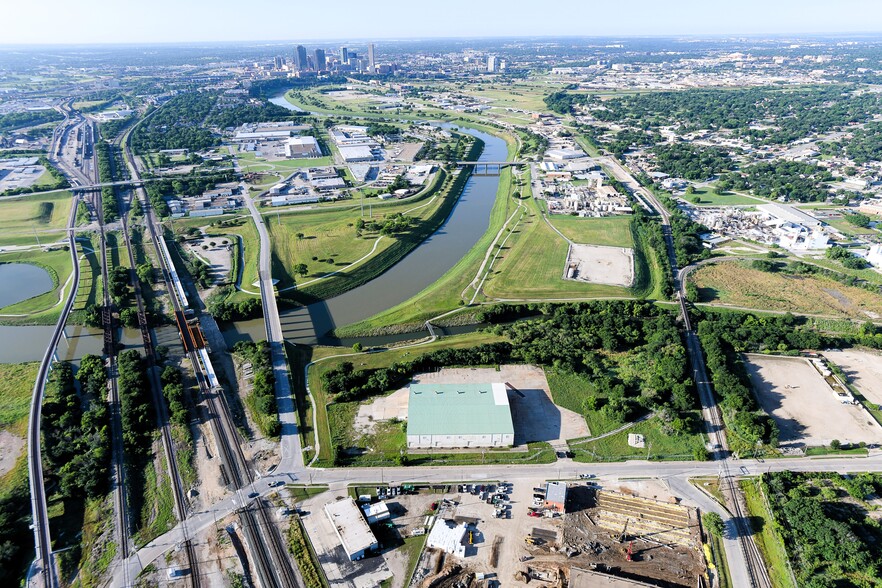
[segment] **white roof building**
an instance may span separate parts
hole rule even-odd
[[[364,505],[361,507],[369,524],[373,524],[391,518],[391,515],[388,506],[385,502],[376,502],[378,503]]]
[[[873,244],[870,248],[866,256],[867,261],[875,267],[878,268],[882,268],[882,244]]]
[[[363,558],[367,552],[378,548],[379,544],[360,510],[353,499],[350,497],[327,504],[324,509],[326,515],[334,527],[340,541],[349,558],[354,561]]]
[[[338,148],[345,162],[358,162],[371,161],[376,159],[372,147],[365,145],[357,145],[349,146],[341,145]]]
[[[287,140],[285,147],[285,153],[287,157],[298,158],[307,158],[320,157],[322,154],[321,149],[315,137],[309,136],[292,137]]]
[[[807,227],[820,227],[822,223],[820,220],[792,206],[781,204],[771,203],[757,206],[758,210],[774,218]]]
[[[584,152],[580,150],[564,148],[560,149],[551,149],[546,152],[546,155],[552,159],[563,161],[563,160],[576,159],[586,156]]]
[[[462,523],[458,525],[452,520],[438,518],[436,521],[427,539],[426,546],[430,548],[436,548],[453,555],[464,558],[466,547],[466,539],[468,531],[466,524]]]

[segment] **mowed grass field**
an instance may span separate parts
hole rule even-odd
[[[0,245],[24,245],[35,244],[38,236],[42,243],[51,243],[64,237],[64,232],[71,209],[73,198],[70,192],[63,191],[52,194],[35,196],[23,196],[19,198],[0,200]]]
[[[730,192],[720,193],[713,186],[696,188],[694,195],[683,195],[685,199],[698,206],[745,205],[760,205],[767,202],[767,200],[749,195]],[[693,202],[696,197],[700,200],[697,202]]]
[[[882,314],[882,296],[863,289],[844,285],[825,277],[795,276],[754,270],[738,262],[725,262],[702,267],[689,276],[699,289],[700,302],[721,304],[740,307],[810,314],[816,314],[859,319],[868,319],[871,313]]]
[[[582,218],[564,215],[553,215],[548,218],[554,226],[571,240],[577,243],[630,248],[634,246],[633,239],[630,227],[631,216],[620,216],[601,218]]]
[[[536,202],[530,199],[526,203],[528,211],[524,218],[514,229],[483,288],[484,294],[490,299],[551,299],[607,297],[630,297],[632,292],[628,288],[587,283],[562,279],[569,245],[543,219]],[[578,225],[567,222],[588,219],[562,219],[571,231],[580,233],[581,238],[593,237],[600,240],[599,231],[593,231],[589,225]],[[628,230],[626,224],[616,228],[611,240],[625,241],[622,231]]]
[[[458,197],[441,188],[439,180],[437,190],[425,193],[422,197],[400,201],[382,201],[374,199],[364,207],[364,216],[359,202],[354,201],[348,206],[343,206],[297,210],[284,214],[273,214],[270,208],[264,212],[273,247],[274,263],[273,274],[279,281],[279,288],[291,287],[296,282],[305,285],[309,282],[324,277],[333,272],[339,271],[369,255],[373,257],[393,245],[399,237],[395,235],[382,236],[377,232],[363,231],[360,237],[356,235],[358,219],[382,223],[384,219],[401,213],[415,220],[406,233],[417,237],[421,231],[420,223],[427,221],[442,205],[446,199]],[[300,263],[307,264],[308,274],[302,277],[293,275],[293,267]],[[348,274],[345,270],[329,279],[345,280]],[[370,262],[369,258],[362,261],[357,267]],[[407,237],[403,232],[399,238]]]

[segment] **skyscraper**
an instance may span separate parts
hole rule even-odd
[[[368,64],[372,74],[375,70],[376,63],[375,60],[375,48],[373,43],[368,43]]]
[[[341,64],[348,64],[349,62],[349,52],[348,48],[344,46],[345,47],[341,47],[341,56],[340,60]]]
[[[297,45],[295,52],[295,64],[298,71],[306,71],[308,68],[308,61],[306,48],[301,45]]]
[[[489,55],[487,62],[487,71],[492,73],[497,71],[497,57],[493,55]]]
[[[326,64],[326,60],[325,51],[322,49],[315,49],[313,58],[316,71],[323,71],[327,69]]]
[[[276,56],[274,59],[274,68],[279,71],[282,67],[283,63],[283,58],[280,56]]]

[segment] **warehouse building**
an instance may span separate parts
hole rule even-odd
[[[408,449],[433,448],[503,447],[514,445],[514,429],[506,386],[502,382],[481,384],[412,384],[409,393],[407,435]]]
[[[368,552],[377,549],[379,544],[362,513],[353,499],[350,497],[345,499],[329,503],[324,508],[325,513],[333,526],[348,557],[353,561],[363,559]]]
[[[822,225],[822,221],[792,206],[774,203],[770,203],[757,206],[756,208],[774,219],[799,225],[809,228],[817,228]]]
[[[306,136],[302,137],[292,137],[288,139],[285,145],[285,151],[286,157],[293,158],[316,158],[322,155],[321,149],[316,139],[311,136]]]

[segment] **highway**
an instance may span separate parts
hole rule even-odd
[[[80,270],[73,227],[76,221],[77,205],[73,203],[68,221],[68,241],[73,267],[73,277],[67,298],[41,362],[33,390],[28,423],[28,463],[30,490],[32,506],[32,526],[34,533],[36,559],[29,573],[30,578],[46,588],[56,588],[59,584],[51,549],[51,539],[42,465],[41,438],[41,420],[42,406],[46,384],[56,350],[74,303],[79,286]]]

